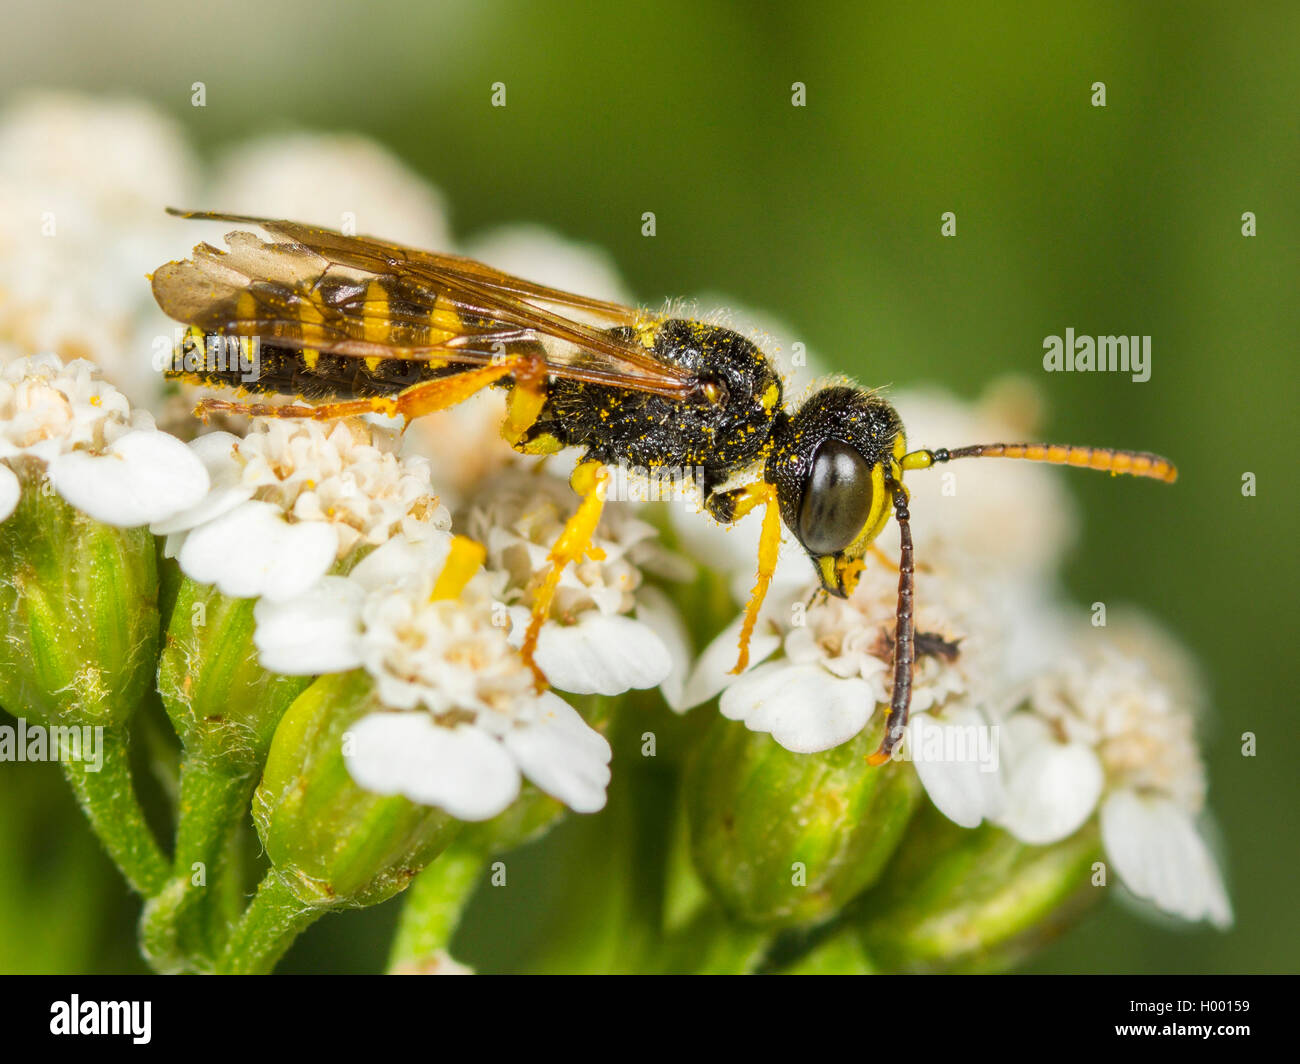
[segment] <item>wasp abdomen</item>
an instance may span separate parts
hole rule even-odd
[[[414,384],[462,371],[465,367],[436,361],[392,358],[360,358],[278,346],[246,338],[225,336],[205,337],[200,334],[189,339],[167,376],[205,385],[243,389],[256,394],[292,396],[311,401],[394,396]]]

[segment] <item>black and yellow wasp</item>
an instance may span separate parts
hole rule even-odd
[[[240,386],[254,393],[292,396],[300,402],[280,405],[209,398],[200,402],[199,414],[222,410],[265,416],[329,419],[376,412],[413,418],[452,406],[491,384],[509,389],[503,436],[519,452],[544,455],[572,445],[585,451],[570,480],[581,501],[549,554],[550,570],[538,589],[523,651],[529,662],[564,567],[584,555],[599,521],[613,464],[695,470],[704,506],[717,521],[731,523],[760,506],[764,508],[756,579],[739,642],[738,673],[748,664],[748,644],[774,570],[783,523],[807,551],[825,592],[843,597],[853,592],[867,552],[892,516],[900,529],[900,554],[891,704],[884,739],[872,762],[888,760],[906,727],[916,646],[913,618],[914,565],[904,473],[963,457],[1021,458],[1174,481],[1174,465],[1155,454],[1078,446],[1006,443],[908,451],[899,414],[877,393],[853,386],[825,386],[792,411],[784,401],[782,381],[768,357],[750,340],[721,326],[665,316],[568,293],[501,273],[476,261],[291,222],[213,213],[186,213],[182,216],[257,226],[273,237],[268,242],[245,230],[227,235],[228,251],[201,243],[190,259],[161,266],[152,277],[154,296],[167,315],[190,326],[195,338],[221,337],[259,346],[258,374],[249,381],[228,363],[199,360],[170,371],[197,383]],[[749,470],[755,478],[746,487],[724,487]]]

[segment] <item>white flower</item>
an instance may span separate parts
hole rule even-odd
[[[705,650],[686,686],[694,697],[721,688],[721,713],[753,730],[768,732],[785,748],[802,754],[823,751],[851,740],[867,726],[876,712],[887,712],[892,686],[892,644],[896,617],[897,573],[875,561],[864,572],[854,595],[847,599],[824,597],[807,606],[812,587],[764,616],[783,633],[777,637],[759,629],[751,646],[751,660],[761,660],[779,647],[783,653],[734,678],[726,672],[735,665],[738,624],[734,623]],[[916,630],[925,634],[914,672],[911,725],[900,751],[914,761],[934,804],[958,823],[974,826],[999,806],[998,784],[988,720],[980,707],[988,694],[990,650],[995,622],[987,616],[980,598],[966,595],[945,571],[932,569],[918,574]]]
[[[196,505],[152,526],[154,533],[169,535],[167,551],[189,576],[234,597],[290,598],[305,591],[333,566],[361,546],[378,546],[399,532],[415,540],[449,528],[451,518],[432,490],[427,462],[419,457],[397,457],[395,436],[358,420],[329,423],[274,418],[255,421],[246,437],[220,432],[199,437],[190,445],[208,470],[212,490]]]
[[[517,224],[500,227],[472,239],[466,247],[466,254],[499,270],[548,286],[594,298],[627,304],[629,297],[611,257],[605,250],[596,246],[571,242],[542,227],[530,224]]]
[[[657,685],[673,671],[671,619],[665,619],[666,602],[656,598],[648,624],[639,617],[643,568],[673,569],[672,560],[656,541],[656,530],[626,505],[607,503],[590,550],[583,558],[565,567],[552,603],[550,616],[541,630],[534,660],[553,686],[571,693],[612,695]],[[512,639],[518,646],[523,640],[537,583],[552,569],[548,556],[568,517],[577,509],[578,498],[565,483],[540,471],[512,465],[480,487],[464,523],[467,533],[487,546],[489,568],[503,574],[505,600],[511,604]]]
[[[829,706],[805,705],[797,689],[788,693],[802,709],[798,714],[800,737],[786,736],[805,750],[826,750],[845,741],[864,727],[875,704],[888,703],[892,684],[892,644],[895,625],[898,575],[884,564],[873,560],[864,571],[853,595],[846,599],[815,595],[813,585],[805,585],[802,595],[790,596],[768,616],[781,625],[783,657],[734,680],[725,680],[725,670],[735,665],[735,624],[721,634],[703,654],[692,682],[700,685],[703,662],[712,660],[711,670],[724,670],[722,698],[723,714],[742,721],[763,702],[770,714],[768,677],[776,677],[779,670],[799,670],[801,675],[822,674],[817,690],[831,691],[835,682],[862,695],[867,708],[860,724],[850,733],[836,739],[841,727],[821,730],[840,714]],[[980,652],[988,641],[988,629],[980,624],[979,601],[962,600],[959,589],[942,574],[931,571],[917,574],[917,632],[935,635],[956,646],[940,654],[919,654],[914,676],[912,710],[920,713],[978,689]],[[848,698],[843,693],[834,699],[835,705]],[[765,642],[752,657],[763,654]],[[823,707],[830,715],[822,720]]]
[[[962,827],[973,828],[985,820],[992,820],[1003,808],[1005,801],[1000,765],[1000,729],[985,707],[968,700],[956,699],[937,712],[919,713],[910,720],[900,752],[911,761],[932,804],[950,820]]]
[[[0,364],[0,521],[9,517],[20,499],[20,483],[14,469],[33,466],[43,470],[53,488],[69,503],[103,523],[126,527],[148,524],[195,504],[208,490],[208,477],[203,465],[182,442],[157,430],[149,413],[132,409],[125,396],[98,376],[97,366],[81,359],[65,365],[55,354],[45,354]]]
[[[465,820],[485,820],[503,811],[518,794],[523,776],[578,812],[594,812],[604,805],[611,753],[608,742],[555,693],[536,693],[532,674],[508,639],[490,574],[477,572],[454,599],[431,597],[450,553],[451,536],[438,532],[418,543],[398,535],[365,557],[347,577],[326,577],[304,595],[276,603],[264,597],[255,608],[255,640],[262,665],[274,671],[299,675],[364,667],[385,710],[364,716],[350,731],[344,758],[358,785],[380,794],[400,794]]]
[[[1008,801],[997,821],[1023,841],[1043,845],[1069,836],[1094,814],[1099,812],[1103,845],[1122,881],[1133,894],[1187,920],[1207,919],[1221,927],[1232,923],[1231,907],[1217,865],[1196,824],[1205,800],[1205,777],[1196,742],[1194,710],[1174,694],[1180,689],[1160,679],[1144,658],[1121,651],[1110,639],[1066,661],[1033,683],[1024,707],[1004,721],[1004,770]]]
[[[173,196],[191,186],[194,172],[180,128],[154,107],[140,101],[58,92],[31,93],[7,110],[0,125],[0,175],[29,177],[43,184],[48,194],[57,202],[68,203],[75,199],[85,202],[87,211],[104,218],[134,219],[140,211],[155,212]]]
[[[1026,462],[986,459],[958,461],[907,474],[909,507],[918,563],[940,553],[953,566],[966,570],[966,577],[991,582],[1042,581],[1055,571],[1072,542],[1078,514],[1062,470]],[[903,419],[909,449],[951,447],[977,443],[1009,442],[1038,437],[1038,404],[1036,394],[1024,383],[1012,380],[991,386],[977,404],[964,404],[948,393],[935,389],[904,390],[891,398]]]
[[[172,327],[155,305],[145,275],[174,254],[173,232],[177,223],[165,215],[163,206],[195,202],[195,169],[178,126],[142,102],[39,92],[25,97],[0,115],[0,259],[0,337],[27,355],[50,350],[69,360],[83,357],[98,363],[109,380],[137,404],[155,405],[162,393],[163,380],[153,367],[153,339],[171,335]]]
[[[371,140],[356,134],[279,134],[239,143],[220,161],[210,200],[229,212],[245,212],[261,217],[278,217],[381,238],[433,251],[449,251],[451,242],[445,208],[438,191],[389,152]]]

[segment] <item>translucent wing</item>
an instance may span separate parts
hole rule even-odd
[[[684,369],[660,358],[641,342],[639,330],[648,320],[636,309],[567,293],[508,275],[471,259],[416,250],[368,237],[355,237],[297,223],[214,213],[185,212],[182,216],[257,225],[277,239],[270,243],[246,231],[227,235],[228,251],[200,243],[189,259],[165,264],[152,277],[154,296],[167,315],[208,332],[260,337],[283,346],[365,358],[427,359],[481,364],[521,344],[540,348],[549,374],[682,398],[696,393],[698,385]],[[609,330],[625,326],[626,338]]]

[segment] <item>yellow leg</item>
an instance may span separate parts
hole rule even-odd
[[[730,671],[734,674],[742,673],[749,664],[749,646],[765,596],[770,585],[779,554],[781,530],[780,516],[775,487],[767,482],[748,486],[735,505],[734,519],[739,519],[759,505],[765,506],[760,536],[757,579],[746,607],[738,645],[739,652],[736,666]]]
[[[480,543],[466,536],[456,535],[452,540],[447,558],[430,594],[430,602],[458,599],[465,587],[482,566],[486,557],[486,548]]]
[[[604,553],[591,547],[591,541],[598,526],[608,488],[610,474],[600,462],[588,461],[577,465],[570,479],[571,486],[582,498],[577,510],[570,517],[548,555],[550,568],[535,594],[530,620],[521,651],[540,685],[545,685],[545,678],[533,660],[542,625],[548,617],[553,599],[563,572],[567,565],[582,558],[585,553],[598,560]]]
[[[516,446],[541,413],[548,398],[545,372],[538,359],[538,370],[526,372],[522,369],[515,373],[515,381],[507,405],[507,415],[502,427],[502,436],[512,447]]]
[[[255,403],[251,404],[208,397],[200,401],[195,412],[205,418],[214,411],[254,416],[329,420],[371,413],[404,416],[408,422],[417,417],[456,405],[503,377],[515,372],[530,359],[520,356],[505,359],[499,363],[475,368],[460,373],[415,384],[392,396],[343,401],[308,406],[299,404],[280,405]]]

